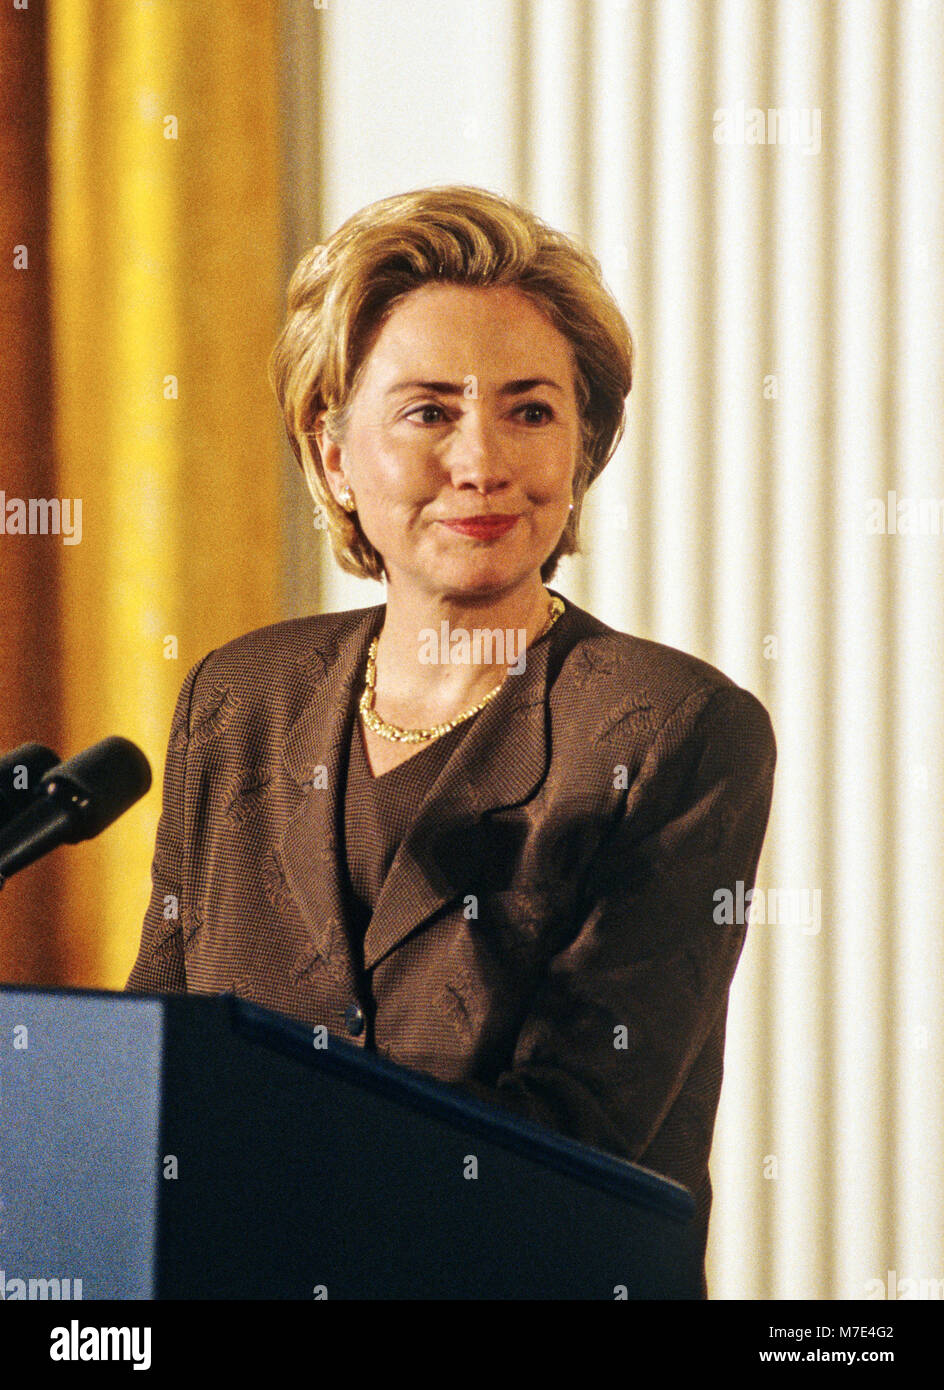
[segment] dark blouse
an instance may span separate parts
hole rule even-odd
[[[432,787],[477,716],[468,719],[447,734],[420,749],[401,764],[376,777],[370,771],[359,714],[354,719],[348,757],[343,805],[339,810],[343,825],[343,865],[346,869],[348,914],[352,943],[361,959],[364,935],[391,864],[403,839],[416,819]]]

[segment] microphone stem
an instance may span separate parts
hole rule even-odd
[[[69,837],[73,822],[67,809],[59,807],[50,815],[50,798],[41,796],[4,829],[0,834],[0,888],[6,879],[63,842]]]

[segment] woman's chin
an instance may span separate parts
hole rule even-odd
[[[499,595],[539,574],[540,567],[537,563],[531,568],[517,564],[502,562],[496,557],[483,556],[471,557],[460,564],[451,563],[443,566],[431,578],[445,595],[487,596],[490,592]]]

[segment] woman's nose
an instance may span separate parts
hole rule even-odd
[[[511,472],[499,431],[484,411],[470,410],[463,414],[449,441],[445,462],[450,472],[454,486],[471,485],[484,490],[491,490],[510,482]]]

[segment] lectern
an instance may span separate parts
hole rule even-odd
[[[160,996],[0,987],[0,1267],[7,1287],[73,1290],[80,1279],[82,1299],[679,1299],[700,1297],[700,1258],[691,1234],[692,1198],[685,1188],[620,1159],[582,1145],[350,1044],[232,996]]]

